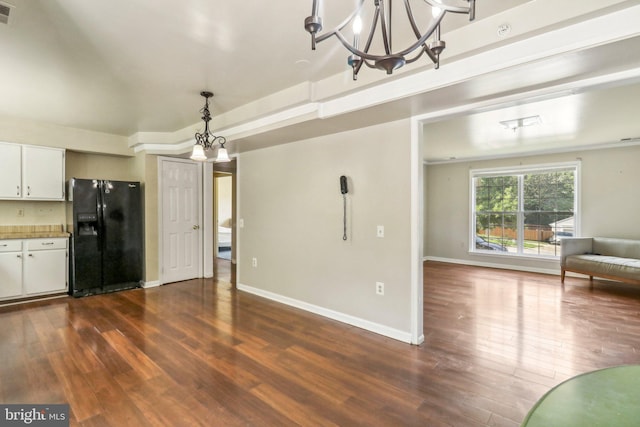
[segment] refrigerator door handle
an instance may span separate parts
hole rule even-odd
[[[98,225],[97,235],[98,252],[102,252],[103,243],[104,235],[104,212],[103,187],[103,182],[99,180],[97,188],[96,199],[97,225]]]

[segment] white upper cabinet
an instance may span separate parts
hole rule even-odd
[[[22,155],[22,146],[17,144],[10,144],[0,143],[0,198],[5,199],[18,199],[22,198],[22,179],[21,175]]]
[[[65,201],[65,149],[5,143],[0,143],[0,199],[60,200]]]
[[[49,200],[65,200],[64,187],[64,150],[52,148],[29,146],[23,146],[23,197],[28,199]]]

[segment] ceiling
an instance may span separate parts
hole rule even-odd
[[[212,111],[214,117],[303,82],[316,82],[345,72],[345,51],[333,41],[327,41],[311,52],[309,35],[303,29],[304,18],[310,14],[311,0],[281,0],[277,2],[246,0],[241,3],[217,0],[110,0],[0,0],[12,6],[10,24],[0,26],[0,116],[31,120],[125,136],[141,132],[173,132],[198,123],[203,101],[198,92],[205,89],[214,92]],[[432,161],[489,155],[494,151],[522,150],[523,139],[531,137],[542,144],[552,144],[560,130],[564,140],[593,134],[585,126],[590,123],[602,123],[612,110],[637,111],[640,92],[636,86],[627,90],[611,84],[571,93],[566,99],[544,99],[538,107],[527,98],[442,117],[427,122],[429,135],[447,140],[447,144],[429,145],[425,156]],[[593,65],[612,53],[609,48],[592,57],[577,54],[574,58],[561,57],[517,69],[518,73],[484,78],[433,91],[427,95],[410,97],[334,118],[285,127],[243,140],[237,151],[319,135],[383,121],[423,114],[457,104],[474,101],[536,86],[535,70],[559,70],[551,81],[556,83],[595,72],[602,67]],[[519,132],[506,135],[495,123],[501,119],[541,113],[544,127],[536,134]],[[624,55],[617,50],[607,70],[640,67],[640,39],[634,39],[623,48]],[[477,21],[525,4],[529,0],[478,0]],[[344,17],[352,2],[324,1],[325,27],[333,25],[328,17]],[[444,23],[443,34],[467,24],[466,17],[456,16]],[[640,137],[640,130],[629,128],[626,137]],[[599,132],[596,141],[605,142],[614,138]],[[619,102],[620,96],[634,94],[623,103]],[[360,74],[380,72],[364,68]],[[447,72],[445,63],[438,72]],[[623,84],[638,84],[634,79]],[[599,110],[606,105],[609,113]],[[563,76],[562,70],[573,70]]]

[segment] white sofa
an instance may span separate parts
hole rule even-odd
[[[589,275],[591,281],[594,276],[634,284],[640,285],[640,240],[597,237],[590,238],[566,237],[561,240],[561,282],[564,283],[565,273],[567,271]]]

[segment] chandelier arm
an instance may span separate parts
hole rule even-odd
[[[368,54],[369,49],[372,43],[377,27],[378,20],[380,19],[380,13],[379,9],[376,8],[372,22],[371,26],[371,30],[368,36],[367,40],[365,44],[364,52]]]
[[[410,59],[406,59],[406,64],[409,64],[414,62],[419,59],[422,55],[426,53],[429,58],[435,63],[437,62],[437,58],[428,47],[425,46],[424,49],[421,49],[418,54],[414,57]]]
[[[316,42],[320,42],[329,38],[333,35],[338,33],[340,31],[359,14],[362,9],[365,0],[359,0],[359,4],[355,10],[343,21],[332,30],[316,37]]]
[[[473,17],[472,11],[473,12],[475,4],[475,1],[471,0],[467,0],[471,5],[466,7],[462,6],[458,6],[448,5],[445,3],[440,3],[433,0],[422,0],[426,3],[432,7],[440,9],[449,12],[463,14],[468,14]]]
[[[431,23],[424,35],[415,43],[404,50],[393,55],[399,55],[403,56],[412,52],[422,45],[424,45],[426,41],[433,33],[440,23],[445,13],[444,9]],[[339,31],[332,31],[331,34],[336,36],[343,46],[352,53],[365,59],[373,60],[373,61],[386,57],[379,55],[373,55],[355,48],[349,43]]]
[[[361,61],[366,65],[367,65],[367,67],[375,69],[376,68],[378,68],[374,65],[376,64],[369,63],[371,62],[365,60]]]
[[[386,17],[384,4],[384,0],[380,0],[376,7],[376,12],[380,11],[381,18],[380,20],[381,24],[381,28],[385,53],[390,56],[391,53],[391,47],[390,32],[387,28],[387,21]],[[391,13],[391,9],[389,9],[389,14]],[[390,0],[390,7],[391,5],[391,0]],[[390,24],[389,29],[390,31]],[[391,16],[388,17],[391,18]]]
[[[416,24],[410,4],[409,0],[404,0],[406,10],[408,19],[412,28],[417,39],[421,39],[421,34],[419,29]],[[438,59],[437,57],[428,46],[425,42],[418,56],[410,60],[407,60],[407,63],[411,63],[418,59],[424,53],[426,53],[432,61],[433,63],[437,63]]]
[[[364,59],[368,59],[374,61],[378,59],[384,58],[385,56],[376,55],[368,54],[368,53],[355,48],[348,42],[340,32],[333,33],[343,46],[349,51],[355,55],[359,56]]]
[[[423,35],[412,45],[402,51],[396,53],[399,55],[404,56],[412,52],[420,46],[425,44],[426,41],[433,33],[439,26],[446,12],[442,10],[437,17],[432,20],[429,26]]]
[[[419,39],[421,36],[420,32],[414,19],[413,16],[412,10],[410,5],[409,0],[404,0],[405,8],[407,15],[409,21],[412,29],[417,39]]]

